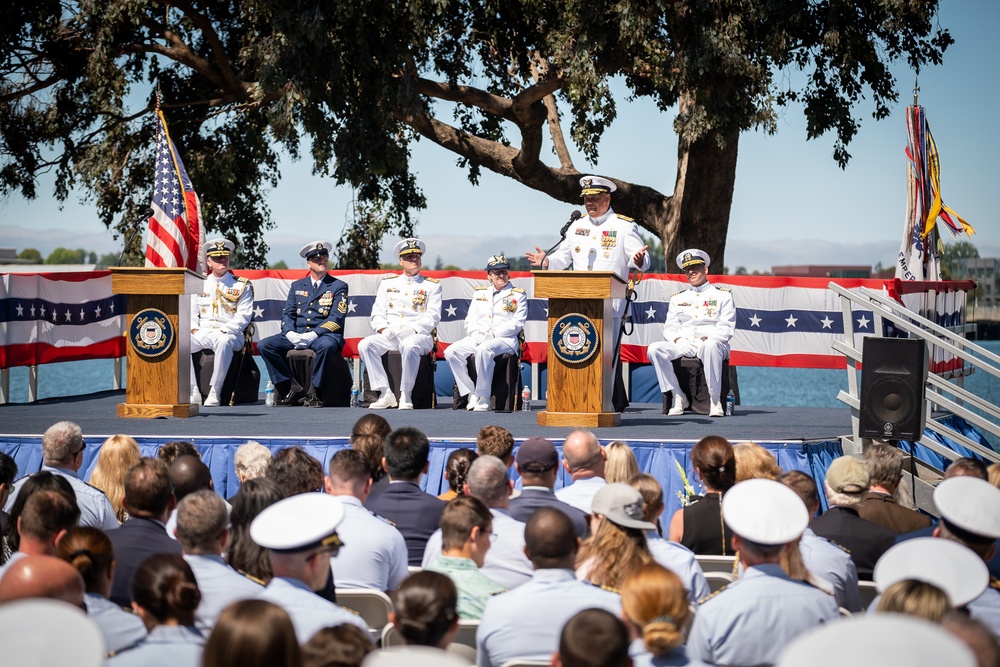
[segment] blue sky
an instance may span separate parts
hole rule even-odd
[[[748,133],[742,136],[727,251],[727,266],[766,270],[777,264],[891,264],[895,259],[905,215],[906,181],[904,109],[911,102],[914,73],[901,63],[894,68],[901,97],[890,118],[875,123],[869,106],[862,107],[862,127],[849,147],[853,159],[843,172],[832,159],[833,137],[806,142],[804,119],[792,108],[781,117],[777,134]],[[993,212],[994,155],[1000,154],[1000,132],[994,117],[1000,92],[993,33],[1000,22],[1000,3],[974,3],[963,0],[942,0],[938,18],[957,40],[945,55],[944,65],[920,73],[920,96],[941,154],[943,199],[978,230],[972,239],[983,256],[1000,256],[1000,228]],[[512,256],[536,245],[551,246],[572,207],[486,171],[478,188],[469,184],[454,155],[423,140],[414,149],[414,168],[430,205],[418,215],[417,233],[428,242],[427,256],[470,269],[501,250]],[[599,161],[594,166],[575,156],[577,169],[648,185],[668,194],[673,188],[676,165],[676,138],[671,129],[673,112],[661,113],[648,101],[627,102],[621,89],[618,117],[602,141]],[[302,265],[296,250],[311,239],[325,238],[337,243],[351,201],[351,192],[311,174],[308,162],[283,163],[283,180],[268,199],[277,227],[265,235],[273,262],[283,258],[291,268]],[[47,183],[42,197],[32,203],[13,196],[0,203],[0,247],[35,247],[46,254],[59,245],[116,253],[121,247],[88,207],[72,198],[60,212]]]

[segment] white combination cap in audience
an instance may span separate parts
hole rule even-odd
[[[48,599],[23,599],[0,605],[0,645],[6,664],[26,666],[72,665],[76,667],[99,667],[104,664],[106,649],[102,633],[97,624],[80,609],[65,602]]]
[[[808,526],[809,516],[805,505],[796,493],[782,483],[767,479],[750,479],[735,485],[722,498],[722,517],[731,530],[742,538],[763,545],[779,545],[789,543],[799,538]]]
[[[943,518],[949,525],[985,539],[1000,539],[1000,490],[985,480],[976,477],[958,476],[941,481],[935,489],[933,495],[933,500]]]
[[[952,667],[976,667],[977,663],[972,651],[960,640],[936,624],[919,618],[900,614],[885,613],[874,615],[865,615],[829,622],[801,635],[791,642],[779,657],[776,667],[844,667],[885,667],[889,665],[938,665]]]
[[[340,500],[324,493],[310,492],[296,495],[282,500],[266,508],[251,523],[250,536],[260,546],[274,551],[291,552],[307,551],[319,547],[339,548],[343,544],[335,530],[344,518],[344,508]]]
[[[873,577],[877,590],[881,593],[898,581],[912,579],[932,584],[946,593],[952,606],[961,607],[980,597],[989,585],[990,577],[987,567],[980,556],[963,545],[950,540],[926,537],[907,540],[892,547],[883,554],[875,565]]]

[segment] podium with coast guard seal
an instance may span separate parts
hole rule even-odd
[[[537,424],[544,426],[607,427],[620,425],[621,414],[613,411],[612,402],[614,363],[613,299],[626,297],[626,283],[612,271],[534,271],[534,298],[548,298],[548,378],[547,409],[538,413]]]
[[[190,334],[190,295],[201,292],[204,278],[186,268],[112,267],[112,292],[127,295],[125,328],[127,369],[126,380],[126,401],[117,405],[117,416],[137,418],[176,417],[191,417],[199,414],[199,406],[190,403],[191,369]]]

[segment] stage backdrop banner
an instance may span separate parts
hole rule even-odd
[[[2,368],[82,359],[124,356],[123,319],[124,297],[112,295],[109,271],[62,274],[2,274],[0,282],[0,364]],[[838,297],[827,288],[828,279],[745,276],[712,276],[713,283],[731,289],[737,306],[737,331],[731,343],[733,365],[815,368],[844,368],[844,357],[832,349],[832,343],[843,333],[843,322]],[[670,297],[688,285],[681,275],[654,275],[639,282],[631,308],[632,330],[623,342],[622,357],[625,362],[647,363],[646,346],[661,339]],[[254,286],[256,341],[280,332],[280,323],[290,284],[305,275],[305,270],[265,271],[235,271],[236,275],[249,278]],[[487,284],[481,272],[425,271],[425,275],[440,280],[443,290],[443,314],[438,330],[440,357],[447,345],[464,337],[464,322],[474,289]],[[350,285],[345,332],[345,356],[356,357],[358,341],[373,332],[368,322],[377,288],[382,279],[397,274],[384,271],[331,271]],[[545,363],[547,351],[547,300],[533,298],[533,279],[530,273],[512,273],[513,284],[524,289],[528,298],[526,362]],[[875,334],[870,312],[858,311],[853,315],[856,337]],[[869,288],[882,290],[883,280],[836,279],[837,283],[850,289]]]

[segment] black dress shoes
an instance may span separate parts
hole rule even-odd
[[[303,404],[305,407],[316,408],[321,408],[325,407],[325,403],[318,396],[315,389],[311,388],[305,398]]]
[[[302,391],[293,389],[289,391],[289,393],[275,402],[274,407],[285,407],[302,405],[304,400],[306,397]]]

